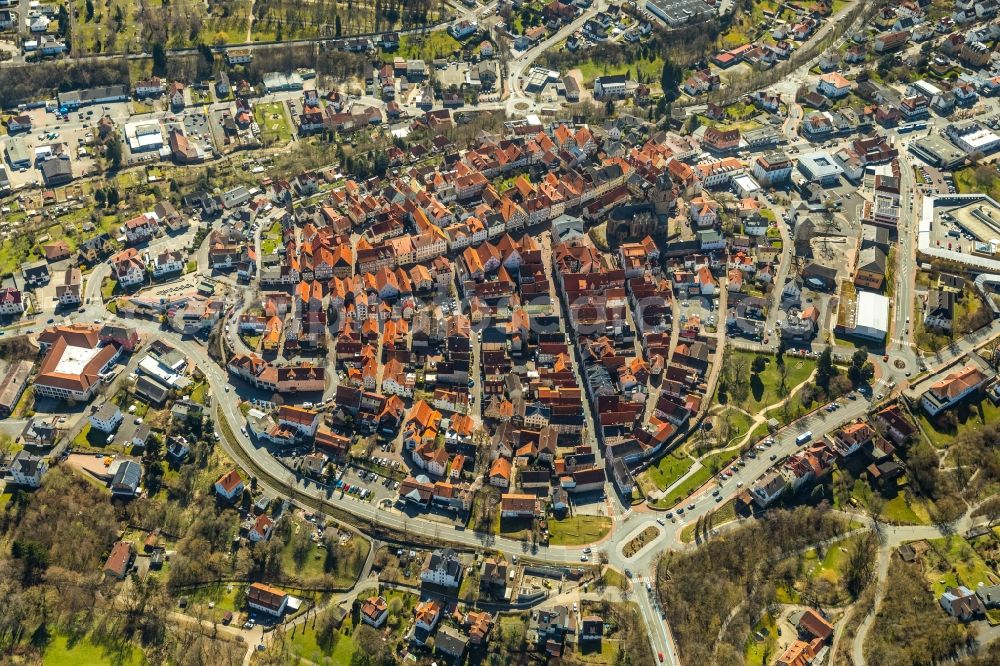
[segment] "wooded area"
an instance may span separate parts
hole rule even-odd
[[[659,563],[657,569],[657,589],[677,644],[680,658],[684,663],[743,664],[744,644],[753,625],[765,610],[775,602],[778,580],[775,565],[790,554],[843,533],[847,528],[846,521],[824,509],[801,508],[794,511],[770,511],[762,520],[737,529],[708,542],[695,551],[667,554]]]
[[[882,600],[873,625],[867,635],[864,650],[869,666],[914,666],[940,662],[952,656],[974,639],[975,630],[971,627],[961,624],[943,611],[927,587],[923,572],[919,564],[909,564],[894,556],[889,570],[885,596]]]

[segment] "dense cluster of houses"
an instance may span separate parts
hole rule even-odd
[[[414,474],[398,488],[402,499],[468,510],[474,482],[487,482],[503,491],[502,515],[525,517],[566,506],[568,494],[597,490],[610,477],[626,495],[633,491],[632,469],[654,456],[702,408],[704,384],[717,343],[696,320],[685,322],[677,349],[670,350],[672,298],[716,295],[719,277],[727,271],[759,284],[773,276],[776,251],[763,239],[769,225],[746,197],[743,234],[733,239],[740,251],[727,267],[720,209],[707,190],[726,186],[748,169],[733,157],[697,165],[698,141],[669,133],[649,134],[648,127],[626,116],[599,127],[561,122],[511,121],[498,136],[482,133],[463,151],[439,134],[430,143],[444,158],[435,166],[406,166],[421,160],[420,145],[390,151],[393,176],[338,184],[333,172],[304,173],[288,181],[267,181],[260,192],[226,193],[221,204],[250,216],[280,205],[280,250],[260,258],[261,297],[236,321],[240,332],[259,339],[258,354],[237,354],[228,364],[230,372],[264,391],[319,391],[325,383],[324,369],[303,363],[281,364],[265,359],[334,347],[339,375],[332,429],[348,441],[352,431],[393,433],[401,429]],[[210,261],[237,265],[246,259],[246,239],[233,230],[212,236]],[[496,426],[488,468],[474,479],[479,421]],[[585,232],[587,225],[603,220],[619,246],[615,252],[600,251]],[[655,241],[664,217],[684,213],[685,236]],[[764,167],[776,183],[791,170],[784,158],[769,154]],[[597,449],[581,441],[587,410],[594,415]],[[670,388],[647,406],[650,377],[663,377]],[[540,225],[550,233],[551,250],[545,250],[535,231]],[[463,300],[464,311],[444,298],[453,288]],[[479,406],[468,388],[481,386]],[[471,366],[475,347],[480,367]],[[729,290],[742,291],[733,278]]]

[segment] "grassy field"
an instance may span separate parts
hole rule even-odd
[[[531,539],[533,521],[531,519],[515,518],[504,518],[497,514],[496,521],[494,528],[494,533],[507,538],[527,541]]]
[[[280,102],[258,103],[254,108],[254,117],[260,128],[261,134],[261,141],[266,145],[277,143],[284,143],[290,141],[292,136],[292,131],[286,116],[284,104]]]
[[[399,49],[393,54],[400,57],[410,59],[432,60],[449,56],[461,49],[461,44],[445,31],[435,31],[425,35],[401,35]]]
[[[711,514],[713,529],[736,519],[735,504],[734,499],[722,504],[722,506]],[[694,541],[695,530],[698,523],[690,523],[682,529],[680,537],[682,542],[687,543]]]
[[[282,571],[306,583],[311,580],[318,580],[326,576],[332,577],[337,585],[348,586],[354,583],[368,554],[369,542],[361,539],[352,539],[347,542],[346,548],[353,549],[353,562],[347,560],[351,550],[341,550],[336,561],[336,567],[328,573],[325,569],[327,550],[311,540],[308,549],[300,559],[296,559],[293,537],[282,551]],[[292,528],[296,533],[300,530],[310,531],[313,526],[297,519],[293,521]]]
[[[77,641],[70,641],[69,637],[61,633],[56,633],[44,652],[42,662],[43,666],[76,666],[84,664],[115,664],[115,666],[140,666],[147,663],[140,649],[127,644],[123,648],[111,650],[92,642],[89,634]]]
[[[611,520],[604,516],[580,515],[574,515],[561,520],[548,520],[549,538],[550,545],[560,545],[567,546],[588,544],[598,541],[608,534],[611,528]]]
[[[930,516],[928,503],[924,499],[913,497],[908,502],[904,487],[905,479],[901,479],[899,490],[894,497],[884,499],[882,518],[885,522],[896,524],[930,524]],[[833,471],[834,485],[834,508],[849,508],[853,503],[860,508],[868,507],[874,492],[868,482],[862,478],[853,479],[841,470],[837,469]],[[847,480],[850,493],[845,496],[836,491],[843,479]]]
[[[758,375],[752,375],[750,381],[750,388],[748,397],[740,406],[752,414],[758,413],[777,403],[782,399],[778,392],[780,380],[780,374],[774,357],[768,356],[768,362],[766,368]],[[789,390],[806,380],[814,371],[816,364],[816,360],[791,357],[785,357],[785,364],[787,369],[786,386]],[[757,355],[751,352],[733,351],[733,360],[739,359],[744,360],[748,369]]]
[[[203,616],[217,622],[221,621],[226,612],[237,614],[241,611],[247,610],[243,606],[243,591],[240,584],[216,584],[197,588],[186,593],[188,598],[189,609],[187,613],[191,614],[191,609],[199,609]]]
[[[725,445],[732,444],[739,440],[749,432],[752,421],[751,417],[741,410],[732,407],[728,407],[715,417],[716,424],[722,423],[724,419],[728,418],[730,425],[730,436],[728,441],[721,444]]]
[[[748,666],[766,665],[767,655],[774,655],[777,638],[777,625],[772,615],[765,614],[750,633],[744,649],[744,663]],[[757,640],[757,634],[764,636],[763,640]]]
[[[331,665],[350,664],[358,646],[353,638],[354,631],[353,618],[349,612],[339,630],[335,633],[330,641],[321,641],[315,629],[317,622],[311,620],[296,628],[294,633],[290,637],[290,650],[294,656],[314,664]],[[391,607],[397,598],[400,608],[397,618],[391,613],[386,625],[394,632],[405,626],[405,619],[410,617],[418,599],[415,595],[393,590],[385,590],[384,596]]]
[[[281,244],[282,237],[281,230],[281,223],[276,221],[267,231],[261,240],[261,252],[265,255],[273,254]]]
[[[1000,175],[991,166],[974,167],[970,166],[953,172],[956,189],[960,193],[980,193],[987,194],[995,199],[1000,195]]]
[[[997,577],[968,541],[958,535],[929,541],[931,547],[924,555],[925,570],[936,597],[943,593],[945,588],[964,585],[974,590],[981,583],[989,585],[997,581]]]
[[[304,579],[317,578],[324,575],[324,562],[326,553],[325,549],[320,549],[314,542],[310,543],[309,550],[302,559],[297,561],[294,554],[293,544],[290,540],[282,550],[282,571],[295,575]],[[310,526],[298,520],[292,520],[292,530],[296,533],[301,530],[310,530]]]
[[[812,549],[803,554],[807,564],[806,574],[812,579],[823,579],[834,585],[839,585],[847,563],[850,550],[859,539],[856,537],[850,537],[830,545],[826,550],[823,558],[819,559],[819,552]]]
[[[304,627],[296,628],[295,634],[291,639],[291,650],[294,655],[311,663],[320,664],[350,664],[353,656],[357,649],[357,645],[350,634],[350,618],[347,618],[340,630],[336,632],[330,644],[321,645],[312,622],[308,622]]]
[[[658,82],[663,68],[663,59],[658,56],[652,60],[641,59],[631,63],[622,63],[617,65],[589,60],[579,63],[575,68],[580,70],[581,75],[584,85],[592,83],[597,77],[610,75],[629,74],[630,79],[643,81]]]
[[[207,390],[207,384],[203,382],[195,385],[190,394],[190,400],[199,404],[204,404]]]
[[[608,587],[615,587],[621,590],[626,590],[630,588],[630,585],[627,578],[616,570],[611,568],[607,568],[602,575],[601,579],[604,585]]]
[[[1000,421],[1000,407],[995,405],[986,397],[977,402],[965,401],[956,408],[952,410],[958,420],[958,428],[946,429],[940,427],[921,410],[917,418],[919,426],[927,436],[932,445],[938,448],[946,448],[951,445],[955,437],[962,433],[979,431],[987,425]]]
[[[652,481],[656,488],[665,489],[686,473],[694,463],[693,459],[677,450],[664,456],[654,465],[648,468],[646,475]]]
[[[655,503],[655,506],[662,508],[670,508],[686,497],[692,492],[707,482],[727,464],[738,456],[739,452],[735,450],[723,451],[704,457],[700,468],[689,476],[669,493]]]
[[[84,53],[96,53],[121,51],[139,46],[139,36],[140,28],[138,17],[140,10],[138,3],[117,3],[91,2],[93,13],[90,17],[86,12],[87,0],[73,0],[71,6],[77,17],[74,23],[73,44]]]

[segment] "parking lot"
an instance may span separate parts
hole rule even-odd
[[[942,194],[955,193],[956,189],[951,174],[943,172],[930,166],[921,165],[914,168],[917,185],[927,194]]]
[[[680,302],[681,312],[679,319],[681,327],[698,325],[703,331],[713,332],[718,325],[717,314],[717,300],[705,296],[688,298]]]
[[[937,247],[952,249],[962,252],[972,252],[974,242],[987,242],[1000,236],[1000,209],[986,201],[979,201],[961,206],[943,208],[936,212],[931,229],[931,242]]]
[[[31,133],[19,133],[13,136],[18,137],[25,143],[28,153],[34,155],[37,150],[49,147],[53,154],[64,153],[70,155],[73,177],[77,178],[87,175],[95,169],[95,164],[90,153],[90,147],[85,145],[93,138],[93,130],[85,125],[72,128],[55,127],[39,129],[35,127]],[[42,176],[34,161],[31,166],[15,170],[6,165],[12,189],[42,185]]]

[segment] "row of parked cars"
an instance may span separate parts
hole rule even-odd
[[[362,488],[360,485],[347,483],[342,480],[338,480],[336,483],[336,489],[347,494],[353,495],[363,500],[367,500],[372,494],[370,490],[366,488]]]

